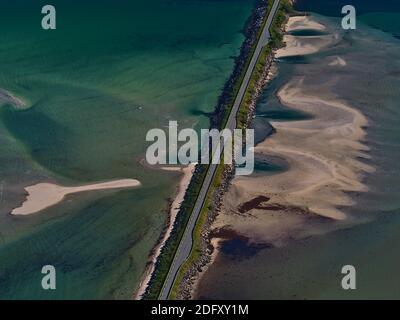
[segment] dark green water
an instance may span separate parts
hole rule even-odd
[[[177,120],[182,127],[208,127],[208,119],[197,114],[212,111],[223,86],[233,68],[233,56],[237,55],[243,39],[241,31],[253,7],[252,0],[199,1],[195,0],[117,1],[84,1],[56,0],[51,3],[57,9],[57,30],[45,31],[41,29],[41,8],[48,1],[1,0],[0,8],[0,88],[9,91],[27,102],[26,109],[18,109],[11,105],[0,105],[0,298],[70,299],[74,298],[131,298],[144,269],[149,253],[159,236],[166,218],[167,198],[174,196],[179,176],[173,173],[148,169],[141,164],[146,148],[145,135],[150,128],[164,128],[170,120]],[[142,181],[142,187],[118,192],[104,191],[71,196],[65,201],[36,215],[25,217],[13,217],[8,213],[24,200],[24,187],[40,182],[47,181],[70,185],[121,178],[133,178]],[[55,265],[57,272],[57,290],[49,292],[41,289],[41,267],[46,264]]]
[[[362,1],[353,1],[359,13],[357,30],[346,34],[338,44],[313,55],[297,58],[287,58],[278,63],[279,74],[265,91],[258,104],[255,125],[258,131],[262,131],[263,115],[277,115],[276,110],[281,110],[283,120],[292,119],[292,114],[287,115],[275,96],[277,90],[294,76],[305,76],[310,86],[327,86],[341,99],[363,112],[370,122],[367,132],[366,142],[370,149],[371,159],[361,160],[376,167],[376,172],[365,176],[363,181],[370,187],[370,192],[352,195],[356,203],[354,207],[345,209],[353,223],[338,226],[337,231],[290,242],[286,246],[254,250],[251,246],[251,255],[244,255],[233,250],[224,250],[207,272],[200,284],[198,296],[204,298],[245,299],[318,299],[400,298],[400,256],[397,246],[400,239],[400,193],[399,180],[400,166],[398,161],[400,154],[399,138],[400,134],[400,41],[397,36],[399,30],[400,10],[398,1]],[[298,9],[312,11],[315,19],[340,32],[340,20],[334,16],[340,16],[341,1],[298,0]],[[357,272],[357,290],[344,291],[341,287],[341,267],[348,264],[355,265]],[[346,60],[347,66],[335,70],[328,67],[328,60],[338,56]]]

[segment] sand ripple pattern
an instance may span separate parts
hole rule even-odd
[[[364,129],[368,126],[368,121],[361,112],[353,108],[330,92],[330,83],[314,87],[308,84],[304,76],[296,75],[276,93],[282,104],[290,108],[313,115],[311,119],[295,121],[275,122],[270,123],[276,130],[275,134],[255,147],[256,153],[282,158],[290,165],[288,170],[273,175],[261,176],[236,177],[224,200],[224,206],[214,225],[215,229],[230,228],[256,242],[268,242],[277,245],[283,244],[289,239],[300,238],[325,232],[330,226],[348,222],[351,218],[345,214],[345,208],[354,204],[352,193],[369,191],[362,181],[365,174],[375,170],[362,161],[369,158],[368,148],[365,144],[366,134]],[[324,35],[308,37],[290,35],[285,37],[287,46],[278,51],[278,57],[313,54],[337,43],[341,39],[338,34],[329,34],[324,26],[308,17],[293,17],[288,24],[288,30],[324,30]],[[268,200],[243,214],[238,209],[241,205],[261,196]],[[333,64],[328,62],[331,67],[343,68],[346,62],[339,57]]]

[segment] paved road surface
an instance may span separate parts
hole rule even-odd
[[[209,168],[204,181],[185,231],[178,248],[159,297],[160,300],[165,300],[167,299],[179,269],[188,257],[191,251],[193,241],[192,236],[193,231],[199,216],[209,188],[212,182],[217,166],[214,164],[210,164]],[[245,92],[262,49],[268,42],[270,38],[269,28],[270,28],[273,18],[277,10],[280,0],[274,0],[273,6],[266,23],[246,73],[227,122],[226,128],[232,130],[236,128],[236,116],[245,93]]]

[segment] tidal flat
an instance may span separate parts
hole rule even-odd
[[[359,12],[357,31],[345,33],[341,28],[337,2],[328,0],[322,4],[318,1],[298,0],[297,9],[311,11],[310,20],[319,28],[290,31],[286,39],[289,47],[278,53],[277,72],[274,79],[265,89],[258,103],[253,124],[260,137],[263,130],[270,130],[267,120],[276,128],[276,133],[258,142],[256,150],[267,153],[273,151],[289,163],[282,171],[258,172],[253,176],[234,180],[233,187],[226,197],[222,212],[216,220],[213,243],[218,251],[213,262],[202,276],[194,296],[202,299],[315,299],[400,298],[400,278],[397,271],[400,260],[395,248],[400,235],[398,231],[400,209],[398,175],[400,168],[397,160],[399,156],[399,89],[400,79],[398,71],[400,67],[398,28],[393,17],[386,19],[389,14],[399,17],[398,3],[388,1],[378,4],[372,1],[355,1]],[[357,271],[357,290],[347,292],[341,288],[342,267],[349,264],[354,265]],[[297,163],[304,163],[306,169],[298,172],[301,176],[286,185],[281,183],[285,177],[290,178]],[[313,161],[303,161],[301,152],[295,155],[292,147],[305,152],[312,150]],[[321,158],[329,160],[307,172],[314,161]],[[329,104],[349,107],[330,113]],[[292,110],[310,113],[310,117],[296,117]],[[331,177],[342,172],[344,176],[330,186]],[[313,143],[305,137],[294,143],[307,130]],[[265,200],[253,206],[250,199]],[[251,209],[244,214],[238,210],[245,207]],[[324,177],[318,175],[332,166]],[[313,178],[317,188],[311,189]],[[358,126],[351,121],[358,118]],[[225,236],[217,241],[220,234]],[[334,144],[325,150],[329,143]]]

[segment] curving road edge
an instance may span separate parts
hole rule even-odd
[[[201,212],[201,210],[218,165],[210,164],[205,178],[199,194],[183,235],[164,283],[159,296],[159,300],[166,300],[168,297],[179,269],[189,256],[191,251],[193,242],[192,235],[198,218]],[[230,113],[227,123],[226,128],[233,130],[236,128],[236,116],[244,96],[251,77],[263,47],[267,44],[270,39],[270,34],[269,29],[279,5],[280,0],[275,0],[269,14],[256,48],[241,85]]]

